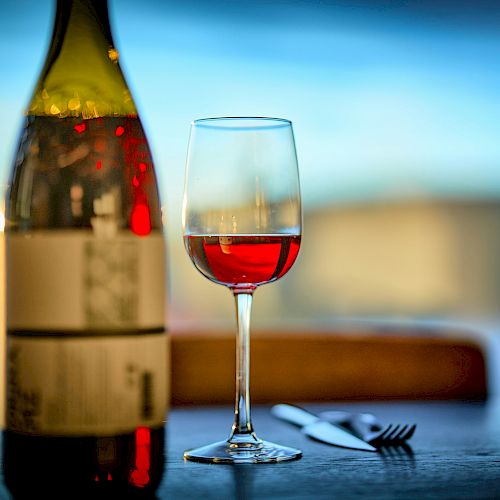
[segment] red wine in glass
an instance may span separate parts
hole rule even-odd
[[[228,286],[233,290],[254,288],[260,285],[277,280],[287,273],[296,259],[300,248],[301,236],[286,234],[264,235],[259,234],[239,235],[225,234],[227,235],[188,235],[184,237],[186,249],[197,269],[211,281]]]

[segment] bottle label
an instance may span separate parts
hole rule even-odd
[[[29,435],[90,436],[107,436],[130,432],[139,426],[161,426],[165,418],[169,399],[168,388],[168,337],[163,334],[99,337],[83,337],[9,336],[7,355],[7,429]]]
[[[127,232],[120,233],[109,239],[95,237],[91,231],[64,230],[50,231],[37,230],[29,233],[7,233],[7,277],[8,283],[7,326],[10,331],[40,331],[55,330],[70,333],[85,330],[89,332],[131,330],[157,330],[164,328],[166,303],[165,288],[165,244],[161,232],[153,232],[146,237],[139,237]]]

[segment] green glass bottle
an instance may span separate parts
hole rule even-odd
[[[3,448],[4,478],[13,496],[49,495],[69,498],[150,493],[160,484],[164,461],[164,422],[168,405],[168,341],[165,331],[165,246],[160,203],[154,165],[137,110],[118,62],[118,53],[113,44],[106,0],[58,0],[55,23],[49,52],[28,109],[6,201],[7,349],[6,425]]]

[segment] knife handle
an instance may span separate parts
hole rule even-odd
[[[272,406],[271,411],[272,415],[281,419],[289,422],[301,427],[314,423],[320,420],[317,416],[299,407],[291,405],[285,404],[280,404]]]

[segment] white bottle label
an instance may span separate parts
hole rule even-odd
[[[165,244],[161,233],[152,233],[146,237],[139,237],[127,232],[119,233],[111,239],[99,238],[92,232],[70,230],[46,231],[37,230],[30,233],[6,233],[8,294],[7,303],[7,328],[12,331],[19,330],[47,331],[52,330],[72,332],[86,330],[142,330],[163,328],[165,323]]]
[[[37,336],[26,337],[11,336],[8,341],[7,368],[7,429],[31,435],[88,436],[106,436],[130,432],[139,426],[161,426],[165,419],[169,399],[168,388],[168,337],[162,334],[94,337],[59,336],[55,337]]]

